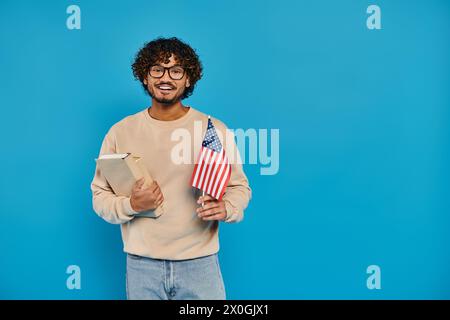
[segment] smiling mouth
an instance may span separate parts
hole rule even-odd
[[[160,91],[165,92],[169,92],[175,89],[173,86],[164,84],[162,85],[157,85],[156,88],[158,88]]]

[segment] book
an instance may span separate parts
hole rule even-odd
[[[106,179],[115,194],[119,196],[131,196],[133,186],[136,181],[143,177],[144,181],[142,188],[149,186],[154,181],[142,162],[142,158],[129,153],[123,153],[121,154],[106,154],[100,156],[95,160],[99,169]],[[163,214],[163,204],[155,209],[141,212],[135,215],[135,217],[142,217],[155,218]]]

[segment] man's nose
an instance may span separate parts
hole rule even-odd
[[[165,69],[163,75],[160,79],[160,81],[165,82],[171,82],[171,79],[169,75],[169,70],[167,69]]]

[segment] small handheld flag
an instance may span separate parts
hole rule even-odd
[[[195,165],[191,180],[191,186],[197,188],[210,195],[218,200],[221,200],[231,175],[231,166],[227,157],[224,149],[219,139],[215,128],[209,116],[208,117],[208,124],[206,132],[198,159],[197,163]]]

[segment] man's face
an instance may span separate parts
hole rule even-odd
[[[158,69],[163,70],[164,74],[161,78],[152,77],[149,72],[146,79],[144,79],[144,83],[147,87],[148,91],[152,97],[158,102],[164,104],[172,104],[178,101],[182,95],[185,89],[190,86],[189,80],[185,71],[182,79],[176,80],[179,70],[173,69],[172,74],[174,76],[175,80],[170,77],[168,68],[167,71],[159,67],[164,67],[169,68],[178,65],[178,63],[175,56],[172,54],[168,63],[158,63],[159,68],[155,68]]]

